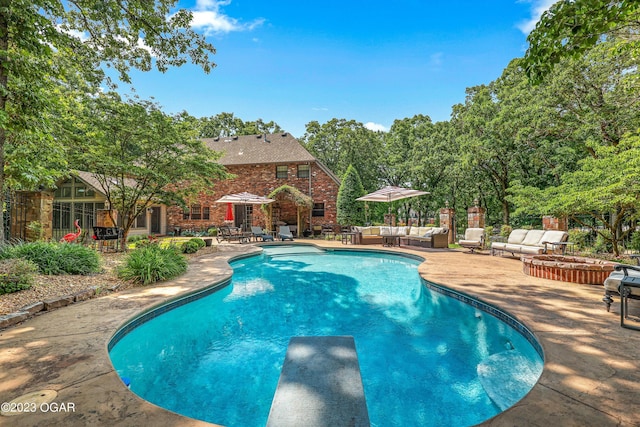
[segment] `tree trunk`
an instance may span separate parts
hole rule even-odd
[[[0,3],[0,52],[4,52],[0,57],[0,113],[6,113],[6,106],[8,94],[8,59],[6,53],[8,49],[9,32],[8,30],[9,20],[8,13],[10,0],[2,0]],[[4,126],[0,126],[0,206],[1,210],[0,233],[0,242],[5,241],[4,228],[5,202],[5,149],[7,138],[6,130]]]

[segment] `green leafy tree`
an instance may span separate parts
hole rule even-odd
[[[529,47],[525,56],[525,67],[529,76],[538,83],[549,74],[555,65],[563,59],[571,57],[579,57],[598,43],[607,39],[613,35],[626,39],[630,43],[625,47],[638,51],[640,39],[637,32],[640,27],[640,2],[632,0],[617,1],[605,0],[561,0],[552,5],[549,10],[544,13],[534,29],[528,36]]]
[[[608,146],[596,145],[592,147],[595,155],[586,157],[580,161],[578,170],[564,174],[560,185],[542,189],[524,186],[515,183],[512,189],[514,203],[520,211],[570,217],[584,227],[589,227],[611,245],[616,257],[620,252],[620,243],[632,229],[623,230],[621,226],[624,221],[637,221],[640,210],[640,135],[624,137],[617,146]],[[595,221],[585,221],[584,216],[592,217]]]
[[[211,117],[199,119],[200,133],[200,137],[204,138],[225,137],[237,135],[246,135],[269,134],[282,132],[282,128],[278,124],[273,121],[265,122],[261,119],[254,121],[245,122],[241,119],[234,116],[234,114],[225,112]]]
[[[339,177],[343,177],[349,165],[353,165],[358,171],[364,187],[367,191],[376,190],[380,184],[380,175],[382,140],[382,134],[365,128],[363,124],[353,120],[333,119],[322,125],[318,121],[313,121],[307,124],[305,135],[299,140],[309,151]]]
[[[363,206],[364,208],[364,203],[355,199],[365,195],[365,191],[357,171],[352,165],[349,165],[340,185],[337,198],[337,220],[339,224],[348,225],[363,225],[365,221]]]
[[[221,155],[209,149],[197,137],[192,121],[187,114],[170,116],[162,112],[157,105],[148,101],[132,100],[124,103],[116,93],[106,93],[86,100],[77,122],[82,124],[73,153],[73,165],[93,173],[112,208],[117,209],[122,220],[125,242],[136,217],[147,209],[151,204],[184,205],[189,198],[212,189],[216,180],[225,179],[230,177],[217,161]]]
[[[189,62],[200,65],[206,73],[215,65],[209,58],[216,51],[203,37],[196,34],[190,27],[191,13],[183,9],[174,10],[177,0],[142,1],[94,0],[65,2],[58,0],[5,0],[0,3],[0,191],[4,191],[8,184],[18,183],[24,186],[34,186],[38,183],[51,183],[65,167],[62,145],[64,139],[54,138],[52,130],[63,129],[54,122],[65,114],[61,88],[72,89],[87,85],[95,92],[102,81],[113,82],[105,78],[103,66],[114,68],[122,81],[129,82],[129,69],[149,70],[154,65],[160,71]],[[4,236],[0,226],[0,240]],[[35,156],[40,152],[47,156]]]

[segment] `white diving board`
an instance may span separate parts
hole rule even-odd
[[[347,427],[369,427],[370,423],[354,339],[350,336],[311,336],[311,337],[291,337],[266,427]]]

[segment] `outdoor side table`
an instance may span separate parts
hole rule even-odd
[[[552,252],[555,248],[560,248],[563,256],[566,252],[568,247],[571,247],[571,251],[572,255],[574,252],[573,248],[575,244],[574,242],[543,242],[545,245],[545,253],[549,252],[547,251],[547,245],[551,245]]]
[[[356,233],[354,232],[343,232],[342,235],[342,244],[354,244],[355,237]]]
[[[393,247],[394,246],[400,246],[400,235],[384,235],[386,236],[382,236],[383,244],[383,246]]]

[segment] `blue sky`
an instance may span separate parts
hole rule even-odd
[[[373,129],[387,130],[395,120],[419,114],[429,115],[435,121],[449,120],[452,105],[465,101],[465,88],[494,81],[512,59],[523,55],[527,47],[526,37],[543,11],[552,4],[554,0],[398,0],[394,2],[346,0],[334,1],[182,0],[179,5],[194,11],[193,27],[216,47],[216,68],[208,75],[192,64],[164,72],[133,73],[133,85],[138,96],[153,98],[170,114],[185,110],[196,117],[211,116],[228,111],[245,121],[255,120],[274,121],[298,138],[304,134],[306,123],[315,120],[323,124],[333,118],[355,119]]]

